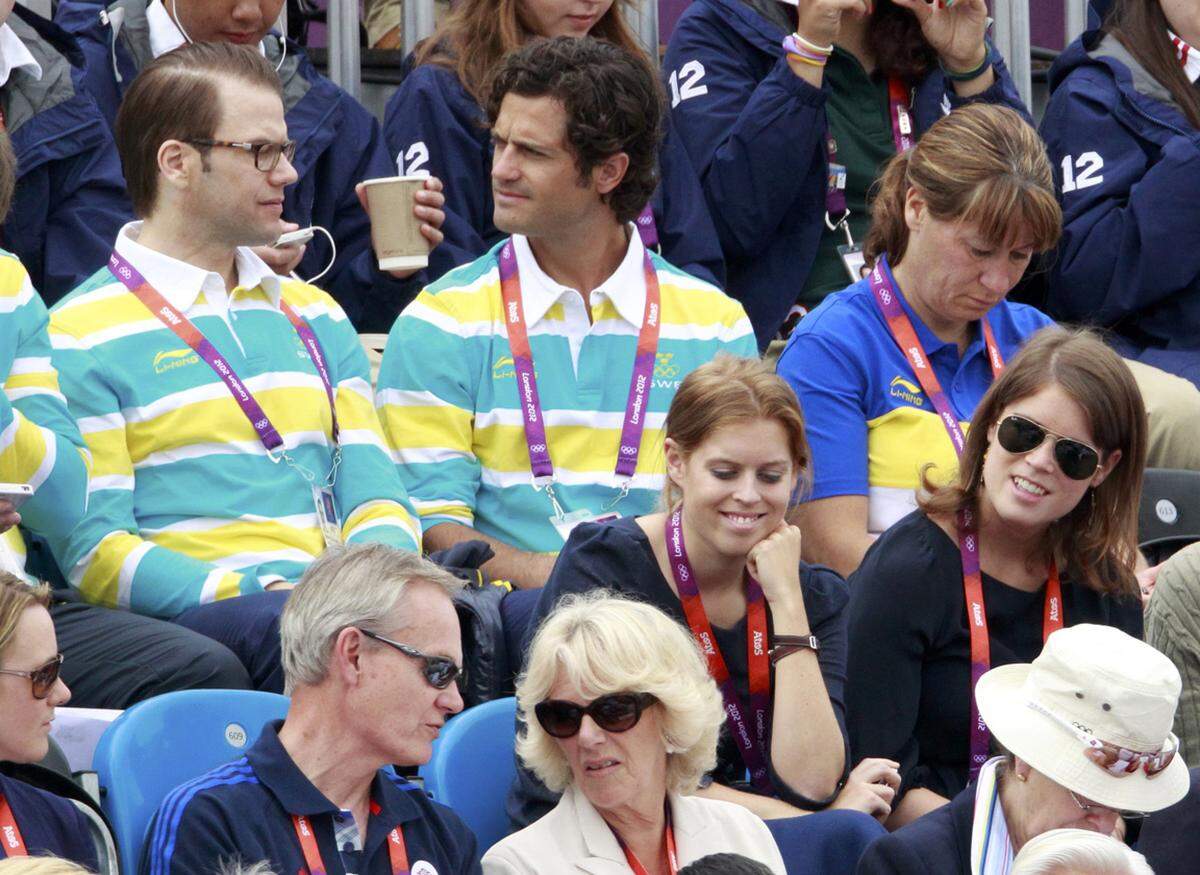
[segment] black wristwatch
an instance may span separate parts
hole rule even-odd
[[[770,662],[773,666],[786,656],[799,651],[808,649],[818,653],[820,649],[819,639],[814,635],[810,634],[805,636],[795,635],[773,635],[772,646],[768,652]]]

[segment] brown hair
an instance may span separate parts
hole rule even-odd
[[[810,454],[801,410],[796,395],[786,381],[779,377],[769,365],[756,358],[742,358],[719,353],[714,359],[697,368],[685,377],[672,400],[664,426],[665,437],[673,440],[685,457],[695,451],[717,428],[766,418],[778,422],[787,434],[788,450],[799,477],[802,493],[807,487],[812,474],[809,465]],[[662,499],[666,508],[671,509],[683,496],[668,475]]]
[[[486,99],[485,88],[492,71],[504,56],[538,35],[522,18],[519,0],[459,0],[439,25],[432,36],[418,44],[414,53],[415,65],[430,63],[453,69],[466,91],[482,106]],[[608,42],[644,58],[645,54],[624,21],[622,10],[632,0],[614,0],[613,4],[590,31],[589,36]]]
[[[905,216],[905,200],[910,187],[921,193],[932,216],[943,221],[968,222],[977,225],[985,240],[994,245],[1006,245],[1024,225],[1031,230],[1036,251],[1046,251],[1055,245],[1061,233],[1062,215],[1054,190],[1052,174],[1043,141],[1026,121],[1012,109],[984,104],[970,104],[936,121],[911,149],[890,159],[876,185],[872,209],[872,223],[863,247],[869,267],[884,253],[893,267],[901,262],[907,247],[909,230]]]
[[[1167,89],[1193,128],[1200,128],[1200,95],[1185,74],[1167,31],[1171,26],[1157,0],[1116,0],[1105,20],[1104,31],[1117,39],[1157,82]]]
[[[30,607],[38,605],[48,609],[49,603],[49,587],[44,584],[31,586],[9,572],[0,571],[0,659],[4,656],[15,634],[16,627],[24,611]]]
[[[895,76],[910,84],[919,80],[937,64],[937,53],[925,38],[915,13],[885,0],[875,3],[866,31],[866,44],[881,73],[886,76]]]
[[[628,167],[616,188],[602,196],[620,222],[629,222],[638,216],[653,194],[658,178],[658,149],[661,139],[662,93],[658,78],[641,53],[632,54],[615,45],[589,37],[559,37],[552,39],[537,38],[502,58],[490,83],[485,106],[488,122],[494,125],[506,93],[530,97],[550,96],[562,104],[566,117],[566,138],[574,155],[582,186],[589,184],[592,169],[611,156],[622,152],[629,157]]]
[[[254,47],[218,42],[214,43],[189,43],[150,62],[135,79],[123,99],[115,122],[115,138],[135,215],[142,219],[153,211],[158,193],[158,152],[163,142],[211,139],[218,125],[222,109],[217,88],[218,81],[232,78],[268,89],[282,98],[281,84],[272,66]],[[207,157],[208,147],[199,147],[202,155]]]
[[[975,507],[983,482],[984,459],[988,448],[988,433],[1007,407],[1052,385],[1059,387],[1083,409],[1104,462],[1117,449],[1122,456],[1109,475],[1066,515],[1050,526],[1042,546],[1047,561],[1053,557],[1063,569],[1069,569],[1079,582],[1103,593],[1136,594],[1134,571],[1138,504],[1148,443],[1147,417],[1139,389],[1125,361],[1090,330],[1068,330],[1051,325],[1035,333],[994,382],[973,415],[954,483],[937,487],[928,476],[930,465],[922,473],[923,485],[919,505],[928,514],[952,517],[960,510]]]
[[[0,128],[0,223],[6,219],[10,211],[18,175],[17,159],[7,130]]]

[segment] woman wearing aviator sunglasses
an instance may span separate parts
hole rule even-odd
[[[540,626],[530,646],[525,670],[516,688],[524,730],[517,740],[517,754],[547,787],[563,794],[557,806],[539,821],[497,844],[482,859],[485,874],[631,871],[637,875],[672,875],[688,863],[714,852],[737,852],[767,864],[773,874],[786,872],[780,853],[762,820],[738,805],[691,795],[702,775],[713,768],[723,712],[720,693],[709,676],[700,651],[685,629],[655,607],[597,591],[565,598]]]
[[[1055,829],[1080,829],[1122,835],[1121,819],[1139,818],[1173,805],[1187,794],[1191,779],[1171,728],[1181,688],[1180,674],[1169,660],[1149,646],[1112,627],[1084,624],[1053,633],[1034,662],[996,667],[982,676],[975,690],[979,711],[994,735],[1002,754],[985,761],[977,781],[939,810],[873,845],[860,863],[857,875],[925,875],[999,875],[1010,871],[1016,855],[1034,838]]]
[[[31,587],[9,573],[0,572],[0,760],[18,763],[36,763],[47,755],[50,729],[56,707],[69,701],[70,691],[58,675],[63,657],[58,654],[53,624],[48,610],[49,594],[46,586]],[[0,773],[0,856],[24,856],[49,854],[70,859],[95,870],[98,864],[85,819],[70,802]]]
[[[885,756],[899,761],[904,782],[889,826],[903,824],[945,803],[975,777],[988,755],[988,734],[977,718],[971,693],[979,676],[991,666],[1033,661],[1050,633],[1066,625],[1090,623],[1114,626],[1140,639],[1143,614],[1134,575],[1136,519],[1146,447],[1146,416],[1136,384],[1122,359],[1091,333],[1049,328],[1038,332],[1007,366],[980,403],[967,432],[956,480],[938,487],[927,477],[919,508],[880,536],[850,581],[850,652],[847,693],[851,747],[855,756]]]

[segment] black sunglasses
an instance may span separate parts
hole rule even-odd
[[[407,656],[422,661],[421,672],[426,681],[435,689],[445,689],[463,675],[463,670],[448,657],[427,655],[408,645],[400,643],[360,627],[360,632],[367,637],[390,646]]]
[[[657,700],[650,693],[618,693],[599,697],[585,706],[563,700],[546,700],[537,704],[534,710],[538,722],[547,733],[556,738],[570,738],[579,732],[583,716],[588,715],[604,731],[618,733],[631,729],[639,722],[642,712]]]
[[[1024,454],[1036,449],[1049,436],[1055,438],[1053,455],[1058,465],[1067,477],[1074,480],[1084,480],[1092,476],[1099,466],[1099,453],[1093,448],[1079,441],[1055,435],[1033,421],[1015,414],[1005,417],[998,426],[997,439],[1002,449],[1015,454]]]
[[[31,682],[33,698],[41,700],[47,698],[59,677],[64,658],[62,654],[58,654],[43,665],[31,670],[0,669],[0,673],[29,678]]]

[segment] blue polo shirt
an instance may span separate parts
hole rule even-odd
[[[334,836],[341,810],[322,795],[302,773],[279,742],[277,732],[283,721],[268,723],[257,742],[241,758],[173,790],[162,802],[150,828],[139,870],[144,875],[190,875],[216,871],[222,862],[236,857],[247,863],[266,861],[276,873],[308,871],[292,820],[294,814],[309,816],[328,875],[344,875],[347,871]],[[411,870],[434,875],[479,875],[475,836],[453,811],[432,801],[419,787],[380,769],[373,780],[371,797],[381,810],[369,818],[367,832],[362,841],[362,866],[356,875],[392,875],[387,846],[387,834],[399,824],[405,843]]]
[[[802,407],[813,463],[813,489],[807,501],[843,495],[868,495],[869,502],[868,531],[878,534],[913,509],[922,466],[933,462],[932,478],[945,483],[957,472],[957,457],[945,428],[892,335],[866,278],[829,297],[798,324],[776,367],[797,393]],[[899,294],[899,298],[964,429],[993,379],[981,331],[975,326],[973,339],[961,357],[956,344],[939,340]],[[1049,317],[1027,305],[1003,301],[986,314],[1005,362],[1010,360],[1030,334],[1053,323]]]
[[[72,802],[8,776],[0,774],[0,791],[11,807],[14,820],[30,856],[51,855],[71,860],[94,871],[98,868],[97,853],[91,840],[87,821]],[[9,856],[8,836],[0,836],[0,859]]]

